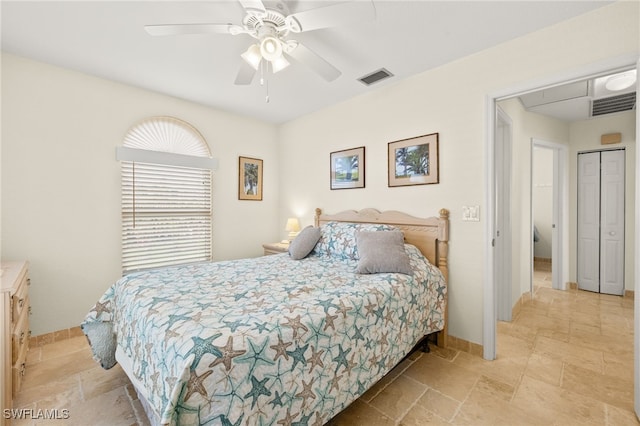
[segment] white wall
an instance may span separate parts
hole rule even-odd
[[[310,224],[314,206],[329,212],[367,207],[403,210],[418,216],[435,215],[442,206],[451,210],[450,276],[449,295],[449,331],[453,336],[482,344],[483,300],[482,284],[485,242],[483,232],[485,188],[483,136],[485,119],[485,98],[488,93],[625,54],[640,54],[638,27],[638,2],[621,2],[520,38],[383,88],[285,124],[279,129],[281,163],[287,164],[287,174],[281,176],[280,220],[297,211]],[[440,138],[440,184],[397,188],[387,188],[387,142],[438,131]],[[358,146],[366,146],[366,188],[335,191],[329,189],[329,152]],[[463,205],[481,205],[481,222],[461,222]],[[518,256],[531,262],[530,249]],[[529,178],[523,178],[521,185],[528,188]]]
[[[571,123],[570,128],[570,177],[569,194],[570,218],[577,218],[577,156],[579,152],[624,147],[626,152],[625,157],[625,169],[626,173],[625,194],[625,290],[634,290],[635,242],[635,198],[636,172],[635,168],[636,130],[636,114],[634,110],[625,112],[598,117],[588,120]],[[569,265],[570,281],[577,282],[577,259],[576,255],[577,239],[577,225],[574,220],[574,225],[570,227],[570,250]],[[613,145],[601,145],[601,135],[620,132],[622,136],[622,143]]]
[[[213,250],[216,260],[261,255],[261,243],[278,240],[285,223],[278,220],[278,172],[280,165],[276,149],[275,126],[180,100],[6,54],[2,58],[2,259],[28,259],[31,263],[32,333],[36,335],[79,325],[87,312],[104,291],[120,276],[120,169],[114,153],[129,127],[150,116],[170,115],[187,121],[200,131],[208,143],[213,155],[221,160],[219,170],[214,173],[213,206],[214,215]],[[238,155],[264,159],[264,201],[238,201]]]

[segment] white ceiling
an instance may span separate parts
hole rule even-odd
[[[240,56],[253,40],[248,35],[193,35],[152,37],[143,30],[144,25],[174,23],[241,23],[245,11],[237,1],[67,1],[6,1],[1,2],[2,50],[44,62],[271,122],[281,123],[386,85],[531,32],[606,5],[608,1],[403,1],[373,1],[376,11],[376,20],[302,33],[296,38],[341,70],[343,75],[328,84],[302,64],[296,63],[277,74],[268,77],[269,103],[265,102],[266,88],[259,85],[257,77],[249,87],[233,85],[240,63]],[[395,76],[368,87],[356,80],[362,76],[383,67]],[[286,2],[292,13],[334,4],[340,2],[295,0]]]

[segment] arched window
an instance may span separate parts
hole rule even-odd
[[[152,117],[134,126],[125,135],[123,146],[117,148],[117,158],[121,161],[122,203],[122,264],[123,274],[142,269],[211,260],[212,215],[211,172],[217,165],[217,160],[212,159],[207,143],[199,132],[186,122],[170,117]]]

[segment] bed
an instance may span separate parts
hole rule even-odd
[[[258,258],[171,267],[129,274],[113,284],[89,312],[82,325],[96,359],[106,369],[118,362],[131,380],[152,424],[199,424],[222,425],[297,424],[322,425],[355,400],[402,360],[425,336],[437,335],[437,345],[446,346],[448,211],[441,209],[439,217],[418,218],[399,212],[381,212],[371,209],[327,215],[316,209],[314,230],[320,237],[310,254],[298,260],[286,253]],[[409,272],[356,273],[370,257],[364,239],[395,235],[402,230],[401,243],[411,268]]]

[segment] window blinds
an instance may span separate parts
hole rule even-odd
[[[122,260],[123,274],[137,270],[211,260],[211,171],[207,170],[127,161],[122,161]]]

